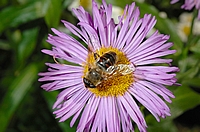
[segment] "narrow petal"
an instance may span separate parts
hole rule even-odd
[[[173,0],[169,3],[173,4],[178,2],[180,0]]]
[[[99,36],[100,38],[101,44],[107,44],[108,43],[107,40],[106,33],[107,33],[103,24],[103,20],[101,19],[102,17],[98,9],[97,3],[93,1],[93,12],[94,22],[96,22],[99,32]]]
[[[138,127],[140,131],[144,131],[145,132],[146,130],[146,128],[147,126],[143,116],[137,105],[133,99],[134,98],[130,98],[130,94],[128,93],[124,93],[126,94],[122,97],[123,96],[119,97],[118,97],[120,101],[124,107],[125,109],[126,107],[127,112],[130,116],[132,119],[133,120],[134,120]],[[131,105],[130,103],[131,101]]]
[[[89,121],[90,123],[90,120],[92,120],[96,113],[94,112],[96,111],[99,104],[99,98],[97,98],[93,95],[88,101],[88,102],[85,107],[83,113],[81,114],[85,116],[81,116],[81,118],[79,122],[80,122],[78,126],[78,127],[80,130],[84,130],[85,126],[86,128],[85,124],[86,126]]]
[[[71,31],[69,32],[71,32],[78,37],[83,41],[84,41],[86,44],[89,39],[87,35],[84,35],[84,32],[82,31],[81,30],[70,23],[66,21],[62,20],[62,21],[67,29]]]

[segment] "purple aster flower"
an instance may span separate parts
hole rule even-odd
[[[191,10],[194,6],[198,11],[198,18],[200,21],[200,0],[185,0],[185,2],[181,7],[181,8],[187,10]],[[171,0],[171,4],[177,3],[179,0]]]
[[[45,49],[41,51],[55,58],[65,60],[75,65],[62,64],[55,61],[57,63],[45,63],[49,67],[48,72],[38,73],[42,77],[38,80],[48,82],[40,86],[47,91],[52,91],[62,89],[64,90],[59,94],[53,107],[56,118],[60,118],[60,122],[66,121],[69,117],[73,117],[69,126],[73,126],[76,120],[80,119],[77,127],[77,131],[107,131],[111,132],[128,131],[133,131],[135,123],[141,132],[145,132],[147,125],[140,109],[140,103],[149,110],[159,122],[159,117],[165,118],[166,116],[170,116],[170,110],[165,101],[171,103],[170,98],[174,98],[174,95],[164,86],[168,85],[170,86],[176,83],[175,73],[179,68],[168,66],[172,60],[160,57],[175,53],[175,50],[168,49],[174,44],[168,41],[169,35],[159,34],[157,30],[148,39],[146,36],[154,26],[156,22],[156,18],[146,13],[143,18],[139,18],[140,14],[138,7],[133,3],[125,7],[123,16],[119,16],[119,22],[115,23],[112,17],[112,5],[108,4],[103,0],[99,9],[95,1],[92,2],[92,16],[81,7],[72,10],[79,21],[77,27],[66,21],[62,21],[67,29],[81,40],[80,42],[71,36],[55,29],[51,29],[56,35],[49,35],[47,42],[53,45],[53,50],[47,50]],[[88,45],[88,48],[84,47],[81,43]],[[162,63],[162,67],[157,65]],[[163,63],[169,64],[164,66]]]

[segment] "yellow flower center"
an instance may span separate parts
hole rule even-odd
[[[84,9],[91,10],[92,6],[92,1],[90,0],[80,0],[80,4]]]
[[[121,72],[119,71],[118,70],[117,74],[113,75],[107,79],[106,80],[102,80],[96,87],[97,88],[88,88],[88,90],[95,94],[97,96],[116,96],[123,95],[128,89],[133,82],[134,81],[133,77],[133,73],[125,74],[126,75],[118,74]],[[126,65],[130,64],[130,62],[123,52],[115,48],[110,47],[104,48],[106,47],[103,47],[98,50],[95,52],[101,56],[110,51],[111,51],[115,52],[118,59],[115,65],[121,64],[125,64]],[[96,63],[96,61],[93,54],[88,54],[87,62],[84,66],[84,70],[83,72],[84,74],[83,76],[84,78],[87,74],[89,70],[89,65],[92,64]]]
[[[184,26],[183,29],[183,31],[188,37],[190,33],[190,27],[188,26]]]

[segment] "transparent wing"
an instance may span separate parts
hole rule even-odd
[[[122,75],[126,75],[131,73],[135,71],[135,66],[132,64],[117,64],[119,65],[115,66],[116,67],[116,71],[122,74]]]
[[[106,70],[106,73],[110,76],[117,74],[119,74],[126,75],[131,73],[135,71],[135,66],[132,64],[117,64],[119,65],[111,66]]]

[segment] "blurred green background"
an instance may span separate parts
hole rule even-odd
[[[60,20],[64,19],[74,24],[78,23],[76,18],[75,18],[70,10],[71,5],[74,0],[0,0],[0,85],[0,132],[53,132],[73,132],[77,129],[75,125],[72,129],[69,126],[70,119],[63,123],[59,123],[52,113],[52,106],[59,91],[51,92],[47,92],[40,88],[41,83],[38,82],[38,72],[44,71],[48,68],[43,64],[46,62],[53,62],[53,58],[41,53],[41,49],[51,49],[51,45],[46,42],[48,33],[52,33],[49,29],[53,27],[61,30],[65,30]],[[137,2],[136,5],[140,7],[141,15],[142,16],[146,13],[150,13],[157,17],[157,21],[156,28],[162,33],[171,35],[170,41],[174,42],[173,50],[174,49],[178,50],[176,54],[168,56],[169,58],[173,58],[173,65],[177,66],[181,69],[177,76],[178,82],[182,84],[182,86],[174,86],[169,88],[176,96],[172,104],[167,104],[170,106],[172,116],[165,119],[161,119],[161,122],[157,122],[152,115],[144,110],[145,118],[147,122],[149,132],[200,132],[200,77],[200,35],[192,33],[194,22],[193,18],[192,21],[187,41],[183,42],[177,32],[177,23],[179,23],[179,17],[182,12],[187,12],[179,8],[182,4],[181,2],[170,6],[170,0],[147,0],[143,2]],[[107,2],[119,7],[124,8],[125,4],[130,4],[134,0],[106,0]],[[193,13],[194,18],[198,15],[196,9],[189,12]],[[161,12],[165,14],[165,18],[161,14]],[[81,2],[77,0],[77,4]]]

